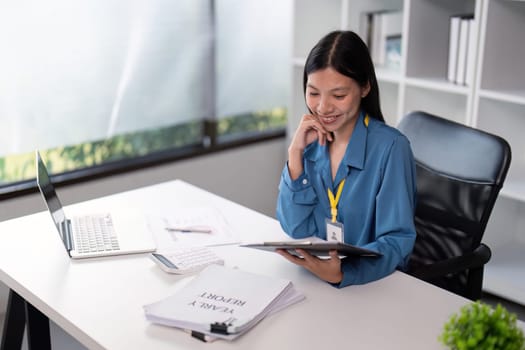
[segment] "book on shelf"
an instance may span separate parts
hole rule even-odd
[[[371,50],[372,35],[373,19],[374,13],[372,12],[362,12],[360,15],[358,33],[361,38],[367,45],[369,49],[370,52]]]
[[[475,66],[475,60],[477,36],[477,31],[474,18],[472,14],[466,15],[455,15],[450,18],[449,47],[449,52],[447,74],[447,78],[449,81],[459,85],[472,85]]]
[[[383,12],[373,13],[371,25],[371,41],[369,46],[370,50],[371,57],[374,64],[380,64],[380,54],[381,48],[380,48],[382,29],[382,24],[383,22],[381,18]]]
[[[456,78],[455,82],[459,85],[465,85],[466,70],[467,58],[469,31],[469,21],[465,18],[461,18],[460,23],[460,31],[458,51],[458,57],[456,73]]]
[[[469,32],[468,45],[466,65],[467,65],[466,69],[466,73],[465,80],[466,85],[472,86],[474,82],[474,78],[476,66],[476,61],[477,53],[476,55],[477,37],[478,31],[476,19],[472,16],[469,20]]]
[[[394,44],[401,41],[402,31],[403,11],[392,11],[390,12],[384,12],[380,14],[380,22],[381,20],[380,28],[379,41],[378,48],[377,63],[381,65],[387,65],[387,50],[390,40],[390,45]],[[400,45],[399,50],[400,52]]]
[[[401,63],[401,41],[402,35],[394,35],[387,37],[386,42],[386,49],[385,66],[391,68],[400,69]]]
[[[218,338],[232,340],[243,334],[267,316],[304,299],[304,295],[296,290],[291,281],[283,279],[261,275],[218,265],[210,265],[188,282],[172,295],[159,301],[144,306],[145,316],[150,322],[174,327],[189,331],[199,339],[213,340]]]
[[[451,82],[455,83],[456,79],[456,73],[458,58],[459,38],[459,34],[461,18],[458,16],[454,16],[450,18],[449,39],[449,47],[448,66],[448,70],[447,79]]]
[[[359,34],[367,45],[374,64],[394,67],[399,66],[401,46],[403,15],[403,11],[375,11],[371,12],[363,12],[360,17],[359,30]]]

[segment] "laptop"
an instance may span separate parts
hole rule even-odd
[[[36,154],[37,184],[65,247],[70,257],[75,259],[151,252],[156,249],[155,243],[147,227],[146,220],[127,209],[122,211],[122,214],[105,212],[89,214],[67,218],[45,165],[37,149]]]

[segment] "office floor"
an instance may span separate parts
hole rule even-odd
[[[52,348],[55,350],[86,350],[86,348],[52,322],[50,322],[50,327],[52,342]],[[510,311],[516,314],[519,319],[525,322],[525,306],[485,293],[481,300],[486,303],[495,306],[499,303]],[[0,330],[3,330],[4,314],[0,313]],[[24,338],[22,349],[26,350],[27,348],[26,340]]]
[[[481,299],[484,302],[493,306],[495,306],[499,303],[506,308],[511,312],[516,314],[518,319],[525,322],[525,306],[523,305],[512,302],[487,293],[484,293]]]
[[[57,350],[87,350],[87,348],[85,347],[72,337],[61,329],[61,328],[52,322],[50,322],[50,329],[51,337],[52,349]],[[0,313],[0,333],[2,329],[3,331],[3,326],[5,315],[4,313]],[[27,341],[25,336],[24,338],[21,350],[27,350]]]

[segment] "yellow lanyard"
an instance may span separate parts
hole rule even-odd
[[[337,193],[334,199],[334,195],[330,189],[329,187],[327,190],[330,203],[332,219],[332,222],[336,222],[337,212],[338,212],[337,207],[342,191],[345,182],[344,178],[340,183],[337,189]]]
[[[343,179],[340,183],[337,189],[337,192],[335,198],[333,192],[328,187],[327,191],[331,209],[332,222],[336,222],[337,212],[338,214],[337,206],[345,183],[345,179]],[[369,116],[370,115],[366,114],[364,119],[364,123],[366,127],[368,127],[369,121]]]

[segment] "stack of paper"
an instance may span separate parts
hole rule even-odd
[[[218,265],[210,265],[186,285],[173,295],[160,301],[144,306],[146,318],[152,322],[195,332],[208,337],[232,340],[241,335],[258,323],[266,316],[304,299],[304,295],[298,292],[290,281],[251,273]]]

